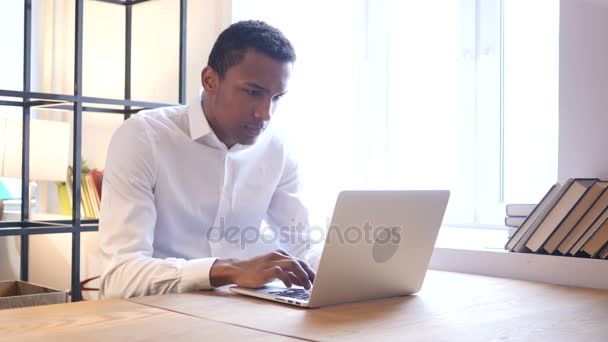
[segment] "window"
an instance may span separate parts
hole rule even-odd
[[[323,221],[330,216],[338,190],[353,188],[451,189],[452,194],[443,224],[453,226],[501,227],[504,217],[504,202],[537,202],[557,177],[557,76],[559,3],[551,0],[523,1],[438,0],[384,1],[316,1],[298,2],[234,0],[233,5],[233,20],[260,19],[280,28],[295,45],[298,56],[290,91],[278,111],[276,122],[289,138],[298,152],[307,181],[315,220]]]
[[[505,151],[504,155],[505,175],[505,202],[510,203],[536,203],[557,179],[557,171],[559,66],[559,33],[560,1],[536,0],[534,1],[504,1],[505,32],[504,47],[505,62],[504,67],[505,78],[504,87],[504,113]]]

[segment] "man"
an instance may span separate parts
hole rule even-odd
[[[100,245],[102,264],[100,297],[127,297],[206,289],[231,284],[254,288],[278,278],[289,287],[293,284],[310,288],[315,276],[313,265],[318,262],[319,253],[310,253],[308,214],[299,197],[301,187],[297,166],[280,139],[267,125],[280,99],[286,92],[295,56],[293,47],[280,31],[260,21],[246,21],[231,25],[217,38],[201,76],[204,92],[195,96],[188,106],[170,107],[141,112],[123,123],[112,138],[105,168],[100,223]],[[260,235],[259,228],[263,221],[267,222],[266,234]]]

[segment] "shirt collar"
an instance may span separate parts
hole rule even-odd
[[[189,104],[188,113],[189,120],[190,136],[193,141],[206,136],[210,136],[211,141],[219,148],[227,149],[226,147],[219,139],[213,131],[205,115],[202,107],[202,103],[205,97],[205,93],[202,89],[199,94],[193,97]],[[237,144],[228,150],[230,152],[236,152],[247,149],[251,146]]]
[[[213,133],[213,132],[202,109],[202,102],[204,98],[204,93],[202,90],[200,93],[193,97],[191,102],[189,104],[188,113],[189,121],[190,135],[192,140],[196,140],[209,134]]]

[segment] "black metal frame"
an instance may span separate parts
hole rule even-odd
[[[151,0],[96,0],[96,1],[125,6],[125,81],[124,100],[83,96],[82,91],[83,41],[84,0],[75,0],[75,36],[74,95],[69,95],[35,92],[31,92],[31,60],[32,0],[24,0],[24,44],[23,67],[23,91],[5,90],[0,88],[0,97],[17,98],[13,100],[0,99],[0,106],[12,106],[23,107],[22,156],[22,199],[29,198],[29,167],[30,113],[31,107],[49,108],[73,111],[73,189],[72,220],[31,221],[28,200],[21,201],[21,221],[0,221],[0,236],[21,236],[21,257],[20,278],[24,281],[28,281],[29,265],[29,235],[46,234],[72,233],[71,291],[73,302],[83,299],[80,289],[80,232],[98,231],[98,220],[82,220],[80,216],[81,190],[81,163],[82,115],[84,111],[117,114],[123,114],[125,121],[132,114],[144,109],[166,106],[171,104],[137,101],[131,100],[131,52],[132,30],[132,6]],[[178,102],[185,105],[186,71],[186,32],[187,0],[180,0],[180,30],[179,85]],[[94,105],[115,105],[123,108],[106,108]],[[88,107],[83,104],[93,104]]]

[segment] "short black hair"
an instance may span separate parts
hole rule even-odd
[[[296,57],[294,48],[290,42],[283,34],[280,30],[262,21],[252,20],[236,22],[231,25],[220,34],[213,47],[210,53],[208,61],[208,66],[212,67],[222,79],[229,68],[242,62],[246,51],[249,49],[253,49],[281,62],[294,62]]]

